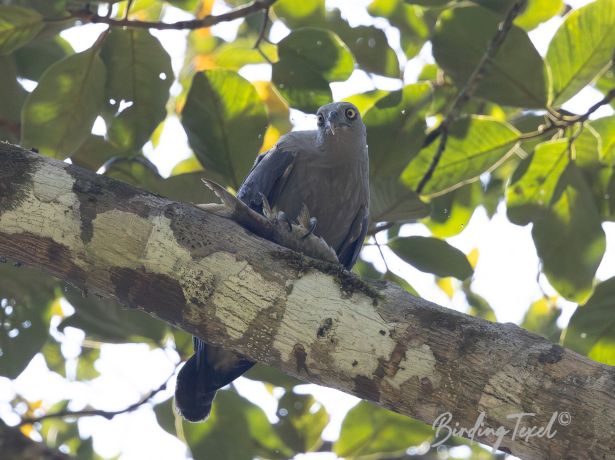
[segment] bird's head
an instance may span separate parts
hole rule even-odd
[[[350,136],[357,137],[365,135],[365,126],[362,121],[358,110],[356,106],[347,102],[335,102],[320,107],[317,112],[317,123],[319,132],[323,139],[332,136],[335,138],[344,138]]]

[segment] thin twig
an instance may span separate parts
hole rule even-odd
[[[375,244],[377,247],[381,257],[384,263],[387,272],[390,272],[388,265],[382,250],[381,246],[377,240],[375,236],[374,238]]]
[[[263,15],[263,19],[259,33],[258,37],[253,47],[255,49],[260,49],[260,45],[263,40],[265,36],[269,22],[269,7],[268,7],[264,10]]]
[[[128,20],[130,11],[131,8],[134,0],[128,0],[127,7],[126,5],[126,10],[124,18],[126,20]]]
[[[537,130],[521,134],[518,139],[522,141],[531,139],[542,136],[556,130],[562,130],[577,123],[583,123],[587,121],[591,115],[601,107],[608,104],[615,99],[615,88],[613,88],[599,101],[590,107],[585,113],[578,115],[569,115],[563,116],[558,112],[557,118],[559,122],[554,122],[552,117],[548,118],[549,123],[547,126]]]
[[[601,107],[608,104],[615,99],[615,88],[612,88],[604,97],[602,100],[596,103],[588,109],[586,113],[577,117],[571,123],[578,122],[583,122],[589,119],[590,116]]]
[[[445,149],[450,125],[456,120],[465,104],[470,100],[476,90],[479,83],[487,73],[489,64],[503,43],[515,19],[524,7],[526,0],[517,0],[508,11],[504,19],[498,26],[498,30],[488,45],[487,49],[466,83],[457,96],[451,108],[445,118],[436,130],[436,134],[431,136],[429,144],[439,135],[440,137],[440,143],[436,152],[428,169],[417,186],[416,193],[420,194],[433,175],[438,164]]]
[[[100,416],[109,420],[118,415],[134,411],[149,401],[159,393],[165,390],[170,379],[175,374],[175,370],[159,387],[151,391],[147,396],[123,409],[116,411],[109,411],[98,409],[86,409],[79,411],[70,411],[66,410],[53,413],[49,413],[38,417],[23,418],[18,426],[22,426],[36,423],[51,418],[60,418],[94,416]]]
[[[256,41],[252,47],[258,51],[262,58],[270,64],[274,64],[273,63],[262,49],[260,46],[263,40],[268,41],[266,37],[267,27],[269,23],[269,6],[263,11],[264,15],[260,31]]]
[[[63,19],[77,18],[90,23],[101,23],[116,27],[124,27],[141,28],[163,30],[192,30],[202,28],[207,28],[220,23],[226,22],[245,17],[256,12],[269,9],[276,0],[254,0],[253,2],[219,15],[209,15],[199,19],[180,21],[170,23],[150,21],[130,20],[126,18],[122,19],[108,18],[97,14],[87,10],[73,11],[70,16]]]
[[[564,131],[578,123],[582,124],[580,129],[571,136],[569,142],[569,155],[574,162],[574,143],[579,136],[586,127],[584,123],[588,120],[590,116],[600,108],[615,99],[615,87],[607,93],[603,99],[590,107],[585,113],[578,115],[571,114],[567,112],[563,115],[560,111],[558,116],[554,117],[549,114],[547,120],[547,124],[540,126],[538,130],[520,134],[515,142],[520,142],[544,136],[552,132],[561,137],[564,135]],[[478,177],[471,178],[434,193],[429,194],[428,197],[433,198],[440,196],[475,181]],[[503,163],[515,152],[513,148],[510,152],[502,157],[485,172],[491,172]],[[437,138],[433,137],[431,142]],[[442,142],[438,150],[441,149]],[[553,121],[556,119],[560,121]]]
[[[105,14],[105,17],[110,18],[112,14],[113,8],[113,4],[112,2],[108,2],[107,5],[107,10]]]
[[[387,230],[393,227],[396,223],[397,222],[388,222],[378,225],[374,225],[369,228],[367,232],[367,236],[373,236],[382,231]]]

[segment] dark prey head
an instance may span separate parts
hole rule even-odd
[[[365,126],[362,121],[358,110],[356,106],[347,102],[335,102],[320,107],[317,112],[317,121],[319,136],[323,141],[327,139],[341,141],[351,139],[363,139],[365,135]]]

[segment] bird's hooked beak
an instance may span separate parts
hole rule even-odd
[[[338,126],[339,122],[339,116],[337,112],[336,111],[332,111],[327,115],[326,126],[331,132],[332,135],[335,135],[335,128]]]

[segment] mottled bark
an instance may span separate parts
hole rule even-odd
[[[524,458],[612,458],[615,451],[615,369],[592,361],[511,324],[496,324],[455,312],[414,297],[392,283],[363,281],[331,264],[318,262],[259,238],[230,221],[187,204],[174,202],[64,163],[44,158],[14,146],[0,143],[0,255],[41,268],[87,292],[93,292],[143,310],[212,343],[222,345],[302,379],[333,387],[429,423],[448,411],[452,416],[451,426],[471,428],[481,413],[485,412],[484,427],[514,429],[517,419],[508,416],[529,412],[537,415],[523,419],[521,425],[546,427],[554,413],[569,412],[572,421],[555,420],[552,429],[556,435],[513,439],[509,432],[500,443],[503,450]],[[473,438],[493,446],[498,436],[482,431]]]

